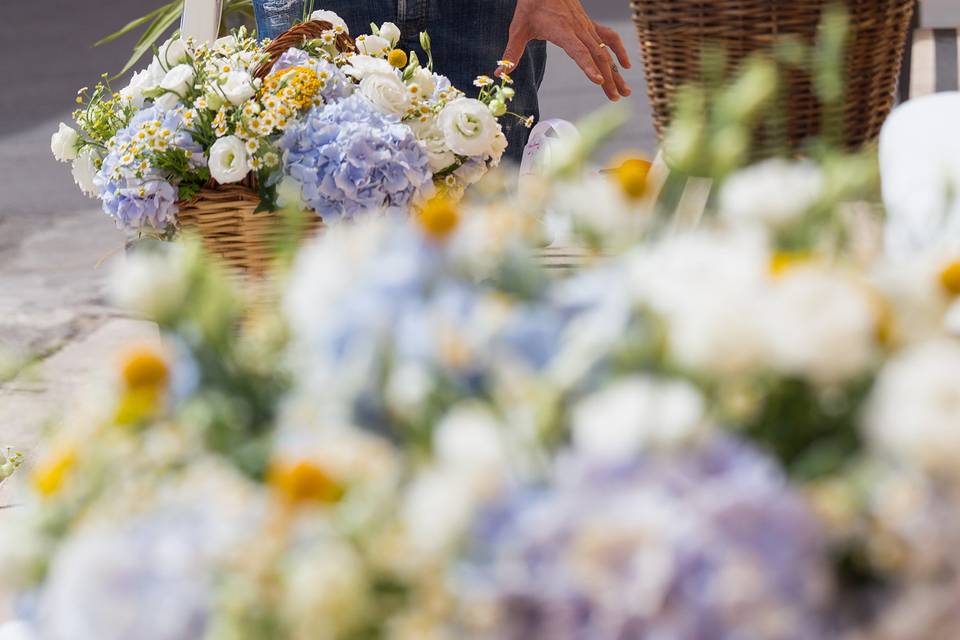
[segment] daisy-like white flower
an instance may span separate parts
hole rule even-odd
[[[484,75],[480,75],[473,82],[474,86],[481,88],[485,87],[490,86],[494,83],[493,79],[488,76]]]

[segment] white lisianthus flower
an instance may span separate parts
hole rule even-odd
[[[238,182],[245,178],[250,170],[248,157],[244,142],[236,136],[231,135],[219,139],[211,146],[209,157],[209,169],[212,177],[221,184],[226,184]]]
[[[789,375],[799,375],[821,384],[833,384],[845,382],[865,372],[874,359],[876,346],[877,318],[867,292],[846,278],[823,269],[811,266],[791,269],[777,281],[761,309],[761,322],[771,364],[778,370]]]
[[[85,147],[73,162],[72,169],[72,175],[75,182],[83,193],[91,198],[97,196],[97,190],[94,182],[94,178],[97,174],[96,161],[96,152],[90,147]]]
[[[388,42],[391,47],[395,47],[400,40],[401,36],[401,32],[398,26],[391,22],[386,22],[380,27],[380,31],[379,35]]]
[[[195,78],[195,72],[192,66],[187,64],[181,64],[169,70],[160,84],[161,88],[175,93],[182,97],[192,88]]]
[[[77,158],[78,154],[77,147],[79,140],[79,136],[76,130],[61,121],[57,131],[51,136],[51,151],[57,161],[62,162],[68,162]]]
[[[444,107],[438,118],[438,125],[443,133],[447,146],[457,154],[465,156],[487,156],[493,153],[497,134],[501,130],[496,120],[483,103],[475,99],[465,98],[458,98]]]
[[[127,86],[120,91],[120,95],[131,102],[132,106],[138,109],[143,107],[144,103],[144,96],[145,92],[156,89],[164,79],[165,73],[158,60],[155,59],[148,68],[134,74]]]
[[[242,104],[254,96],[256,92],[252,76],[248,73],[244,72],[234,71],[227,74],[220,86],[224,96],[232,105],[237,106]]]
[[[615,383],[581,401],[574,409],[572,415],[572,434],[575,447],[586,455],[612,461],[629,458],[652,447],[667,447],[688,442],[705,430],[705,402],[699,391],[690,384],[682,381],[657,379],[651,376],[634,376]]]
[[[431,119],[426,122],[421,122],[417,120],[410,122],[410,126],[427,155],[432,172],[436,173],[449,167],[457,161],[456,155],[446,146],[444,135],[439,129],[435,120]]]
[[[471,185],[477,183],[486,175],[488,171],[486,162],[478,158],[471,158],[454,171],[454,175],[466,185]]]
[[[500,163],[504,154],[508,147],[508,141],[501,128],[495,135],[492,148],[491,159],[492,166],[498,166]]]
[[[957,473],[957,461],[960,456],[960,345],[956,340],[938,339],[916,345],[891,360],[882,371],[872,392],[866,420],[866,428],[872,443],[897,457],[928,470]]]
[[[157,58],[165,69],[171,69],[187,61],[188,57],[188,51],[185,43],[178,35],[171,38],[158,48]]]
[[[736,173],[724,183],[719,196],[720,213],[728,220],[735,223],[759,224],[772,228],[779,228],[794,222],[816,204],[822,195],[824,184],[824,177],[819,167],[810,161],[793,162],[781,159],[773,159],[754,165]]]
[[[357,50],[362,54],[374,57],[384,57],[391,49],[391,45],[389,41],[382,37],[373,35],[361,35],[356,40]]]
[[[329,23],[335,27],[341,27],[345,33],[349,34],[349,29],[347,23],[335,12],[328,10],[317,10],[312,13],[310,17],[312,21],[324,21]]]
[[[401,79],[394,72],[389,73],[374,73],[366,75],[360,83],[360,93],[375,107],[384,113],[401,116],[410,108],[410,95]]]
[[[361,81],[369,75],[379,73],[391,75],[395,75],[395,71],[386,60],[365,55],[358,54],[349,58],[349,65],[342,68],[344,73],[356,79]]]

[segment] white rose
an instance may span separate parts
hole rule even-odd
[[[412,121],[410,125],[428,158],[432,172],[436,173],[449,167],[456,162],[456,155],[446,146],[443,134],[437,126],[436,121],[431,119],[426,122]]]
[[[332,24],[335,28],[339,26],[343,29],[345,33],[349,34],[349,29],[347,23],[335,12],[327,10],[316,10],[311,15],[311,20],[316,21],[324,21]]]
[[[917,345],[897,356],[886,365],[873,389],[866,418],[866,428],[873,443],[900,458],[929,470],[957,474],[957,460],[960,455],[960,346],[955,340],[937,339]]]
[[[75,182],[84,194],[91,197],[97,196],[97,190],[94,181],[97,171],[95,162],[96,156],[94,150],[90,147],[85,147],[79,154],[77,158],[73,161],[72,174]]]
[[[460,98],[446,105],[438,117],[438,124],[444,136],[447,146],[457,154],[465,156],[487,156],[493,153],[496,136],[500,129],[499,124],[483,103],[475,99]]]
[[[386,60],[365,55],[358,54],[349,58],[350,64],[342,69],[346,74],[358,80],[362,80],[368,75],[376,73],[381,73],[390,75],[394,75],[395,71]]]
[[[148,68],[134,74],[127,86],[120,91],[120,95],[129,100],[134,107],[138,109],[143,107],[144,101],[144,93],[157,88],[162,81],[165,75],[163,68],[157,59],[155,59]]]
[[[159,47],[157,57],[165,68],[169,69],[179,65],[187,60],[188,54],[186,46],[183,40],[178,36],[168,40]]]
[[[392,48],[390,43],[383,37],[372,35],[363,35],[356,38],[356,45],[359,53],[375,57],[381,57],[387,54]]]
[[[181,64],[169,70],[159,85],[161,89],[177,94],[181,99],[192,88],[195,78],[195,70],[189,65],[185,64]]]
[[[699,391],[687,382],[662,380],[647,376],[636,376],[621,380],[581,401],[574,409],[572,415],[572,433],[575,446],[586,455],[612,461],[631,457],[651,447],[669,446],[687,442],[705,427],[705,402]]]
[[[249,73],[235,71],[227,73],[225,78],[221,85],[221,89],[224,95],[230,103],[236,106],[245,102],[255,95],[256,89],[253,84],[253,79]]]
[[[777,281],[761,310],[760,319],[767,350],[773,366],[783,373],[803,376],[815,382],[828,385],[847,381],[863,373],[870,365],[874,357],[877,322],[870,299],[862,288],[838,274],[816,267],[801,267],[789,271]]]
[[[210,148],[209,167],[211,175],[216,181],[222,184],[235,183],[246,177],[250,170],[247,154],[244,142],[238,137],[232,135],[218,139]]]
[[[375,73],[367,75],[360,83],[360,92],[373,106],[385,113],[401,116],[409,109],[410,104],[409,100],[410,95],[402,80],[393,72],[387,74],[383,73]]]
[[[820,168],[810,161],[792,162],[780,158],[763,162],[738,172],[729,178],[723,186],[719,195],[719,202],[722,215],[730,221],[762,225],[777,228],[790,224],[809,210],[821,197],[824,186],[824,178]]]
[[[58,129],[51,137],[51,150],[56,160],[60,162],[67,162],[76,159],[78,154],[77,147],[79,136],[76,130],[66,124],[61,122]]]
[[[380,28],[380,37],[388,41],[391,47],[395,47],[400,40],[401,36],[401,32],[397,25],[391,22],[385,22]]]
[[[425,68],[419,67],[413,73],[409,82],[410,85],[417,86],[421,95],[425,97],[429,97],[433,95],[437,85],[434,74]]]

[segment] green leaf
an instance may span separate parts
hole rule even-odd
[[[107,36],[96,42],[93,46],[100,46],[113,41],[142,25],[152,20],[169,8],[170,5],[163,5],[145,15],[130,22],[119,30]],[[171,4],[175,4],[180,0],[174,0]]]
[[[121,76],[132,68],[147,52],[151,51],[156,43],[169,28],[175,24],[182,14],[183,8],[183,0],[179,0],[166,7],[164,12],[159,15],[143,34],[134,49],[133,54],[121,70],[114,77]]]

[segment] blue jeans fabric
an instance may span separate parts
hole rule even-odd
[[[382,24],[387,21],[395,22],[404,34],[399,48],[416,51],[422,60],[427,60],[419,45],[419,33],[424,30],[430,33],[436,71],[448,77],[456,87],[473,96],[479,91],[472,84],[477,75],[486,74],[492,76],[507,45],[510,25],[516,6],[516,0],[316,0],[314,8],[333,10],[346,21],[352,34],[368,33],[370,23]],[[536,41],[530,43],[525,54],[511,74],[515,82],[516,96],[509,108],[515,113],[539,118],[538,92],[546,67],[546,42]],[[303,16],[304,0],[254,0],[254,5],[260,37],[276,37]],[[519,162],[530,131],[514,117],[506,116],[501,120],[509,143],[507,157]]]

